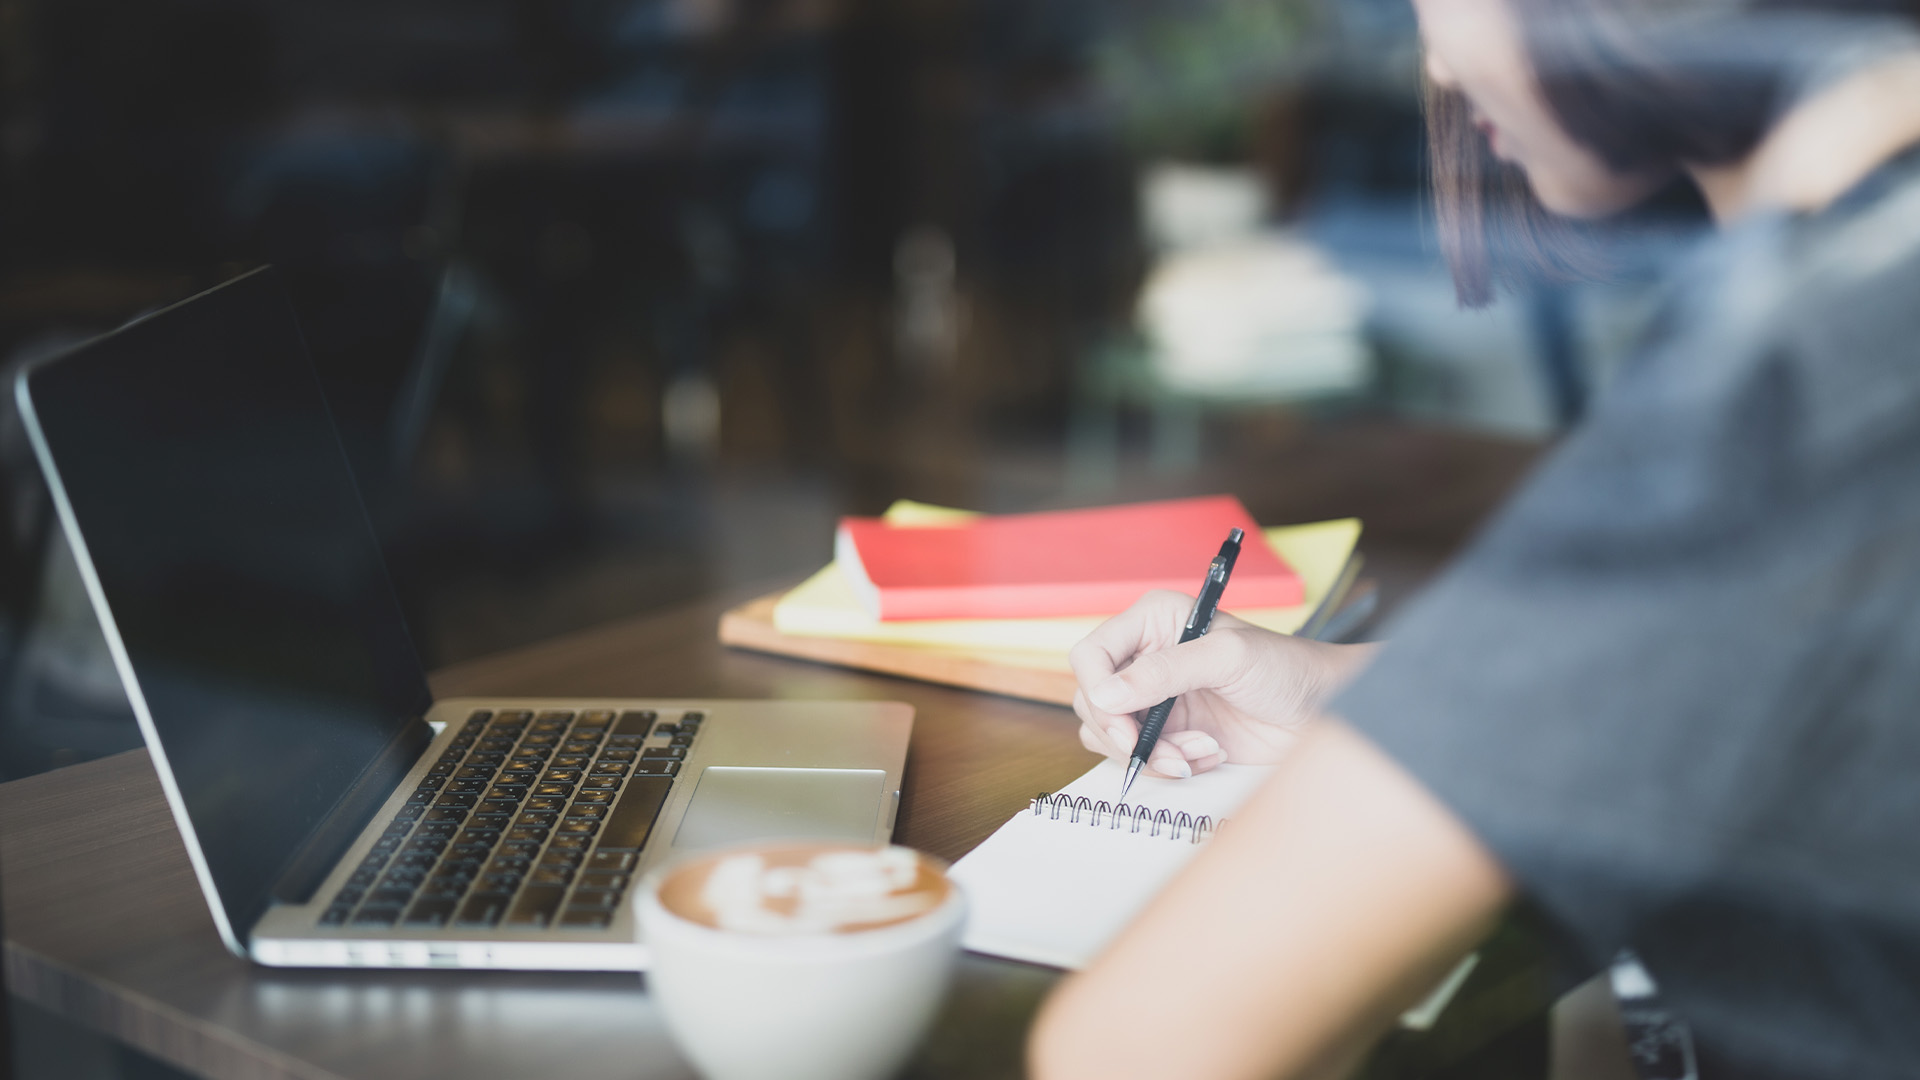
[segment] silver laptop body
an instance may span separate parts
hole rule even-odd
[[[21,414],[219,933],[233,952],[273,966],[642,970],[648,957],[631,915],[634,885],[650,868],[691,852],[762,839],[803,838],[885,843],[894,825],[913,711],[903,703],[533,698],[432,700],[290,307],[270,271],[257,271],[22,372],[15,386]]]

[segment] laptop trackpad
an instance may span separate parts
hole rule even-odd
[[[809,839],[873,842],[880,812],[885,773],[881,770],[710,766],[703,770],[688,809],[672,841],[675,849],[705,848],[760,840]]]

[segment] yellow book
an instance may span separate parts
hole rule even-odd
[[[1039,668],[1063,667],[1069,648],[1104,620],[1098,616],[1055,618],[879,621],[868,613],[837,566],[832,563],[786,594],[774,608],[774,626],[783,634],[876,642],[991,654],[999,662]],[[1233,615],[1268,629],[1291,634],[1303,626],[1337,584],[1360,536],[1361,522],[1352,518],[1262,530],[1268,543],[1302,578],[1305,602],[1291,607],[1234,611]],[[895,503],[883,516],[894,525],[937,527],[975,516],[969,512],[904,501]],[[1196,560],[1196,583],[1204,563]]]

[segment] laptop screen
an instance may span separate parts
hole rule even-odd
[[[25,375],[22,399],[51,480],[71,511],[67,526],[84,574],[92,573],[105,628],[131,670],[129,692],[145,702],[153,742],[190,823],[187,838],[237,940],[265,910],[293,856],[307,846],[320,822],[361,779],[396,783],[395,756],[416,756],[429,695],[371,528],[289,303],[270,271],[259,271],[136,323]]]

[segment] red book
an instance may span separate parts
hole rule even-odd
[[[1264,542],[1259,528],[1236,497],[1213,496],[1077,510],[984,517],[949,526],[901,527],[876,518],[843,518],[836,539],[836,559],[869,611],[882,620],[1110,615],[1124,610],[1149,589],[1166,588],[1193,594],[1230,529],[1240,527],[1247,534],[1221,607],[1246,609],[1288,606],[1303,602],[1303,587],[1297,575]]]

